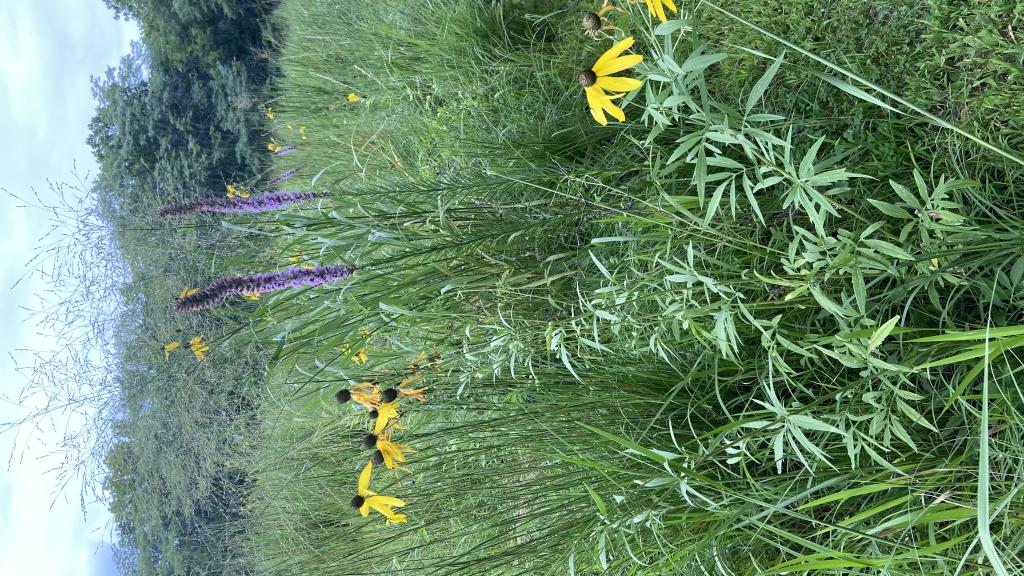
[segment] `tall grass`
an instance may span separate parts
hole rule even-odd
[[[652,20],[641,2],[611,17],[646,59],[632,74],[646,79],[645,88],[622,99],[629,121],[603,128],[592,124],[575,77],[611,44],[589,40],[579,28],[580,4],[510,0],[499,2],[285,2],[280,10],[289,30],[283,52],[276,140],[299,148],[279,163],[331,195],[310,207],[230,225],[278,239],[279,252],[252,257],[357,267],[344,285],[265,296],[251,316],[254,328],[276,352],[263,410],[263,433],[249,466],[259,480],[250,516],[260,571],[273,574],[782,574],[1016,574],[1021,572],[1020,389],[1022,222],[1013,191],[1021,176],[1007,142],[928,111],[956,130],[923,142],[936,120],[908,108],[897,114],[837,64],[831,67],[769,41],[752,55],[729,40],[764,37],[696,4],[665,25]],[[364,380],[392,384],[413,373],[422,376],[431,401],[405,406],[397,438],[416,450],[405,471],[375,471],[374,490],[406,499],[410,523],[397,526],[363,518],[347,507],[368,454],[357,445],[369,422],[364,411],[333,402],[337,389]],[[823,90],[831,107],[858,111],[850,118],[803,107]],[[437,367],[423,367],[422,355],[441,359]],[[851,133],[870,145],[850,146]]]

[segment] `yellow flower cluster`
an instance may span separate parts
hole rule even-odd
[[[194,354],[197,360],[201,361],[204,360],[206,353],[211,349],[202,336],[196,336],[189,341],[189,347]],[[165,361],[169,361],[171,353],[181,347],[181,342],[176,340],[167,343],[162,348]]]
[[[202,336],[196,336],[189,341],[189,345],[197,360],[201,361],[204,360],[206,354],[210,348]]]
[[[407,446],[392,441],[391,436],[394,430],[401,429],[399,406],[399,400],[414,399],[420,402],[426,402],[426,387],[412,388],[413,384],[422,380],[421,367],[437,367],[441,360],[437,357],[428,359],[424,352],[409,365],[410,370],[397,386],[382,391],[378,382],[365,382],[353,385],[339,391],[334,397],[340,402],[354,401],[365,407],[373,421],[370,431],[363,437],[362,444],[364,448],[374,450],[373,454],[360,475],[357,484],[357,494],[351,502],[352,507],[358,509],[362,516],[368,516],[370,508],[386,517],[386,524],[403,523],[407,521],[406,515],[394,512],[394,508],[404,506],[405,502],[397,498],[379,495],[369,490],[373,464],[384,464],[387,469],[402,468],[401,464],[407,461],[406,454],[413,452]],[[366,354],[361,349],[359,354]]]
[[[226,185],[226,194],[227,198],[250,198],[250,193],[243,188],[230,183]]]

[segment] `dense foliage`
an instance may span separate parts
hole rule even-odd
[[[127,571],[148,574],[1021,574],[1021,371],[1024,221],[1015,193],[1023,184],[1024,5],[1017,2],[810,0],[684,4],[662,24],[641,3],[623,3],[603,16],[616,27],[588,36],[579,15],[600,5],[546,0],[384,1],[184,2],[106,0],[111,9],[142,24],[144,45],[96,83],[97,109],[90,141],[102,165],[97,197],[131,271],[117,343],[118,409],[112,413],[106,482]],[[373,489],[405,500],[406,525],[367,520],[348,507],[369,454],[358,447],[369,423],[364,409],[334,401],[337,390],[369,381],[387,386],[409,379],[428,388],[426,404],[404,401],[396,439],[414,449],[404,469],[374,469]],[[169,299],[216,276],[317,265],[355,266],[349,281],[229,300],[211,311],[175,314]],[[627,121],[598,127],[589,114],[578,78],[613,42],[632,35],[643,63],[620,74],[644,80],[644,87],[619,99]],[[153,216],[162,205],[233,193],[229,185],[255,192],[265,187],[322,192],[313,202],[272,213],[162,221]],[[186,343],[201,334],[211,347],[202,359]]]

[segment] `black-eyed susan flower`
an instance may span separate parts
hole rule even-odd
[[[353,103],[357,102],[362,99],[357,95],[354,93],[349,93],[346,98],[349,103]]]
[[[376,409],[381,403],[381,398],[378,386],[367,382],[350,385],[349,388],[340,390],[335,394],[335,399],[340,403],[345,403],[352,400],[370,410]]]
[[[637,89],[642,85],[642,81],[633,78],[613,76],[610,75],[625,70],[643,61],[643,55],[619,55],[634,44],[634,37],[627,37],[613,46],[598,59],[592,68],[582,71],[579,75],[579,82],[585,91],[592,116],[601,125],[607,125],[606,112],[621,122],[625,120],[625,113],[611,101],[619,98],[627,92]]]
[[[169,361],[170,353],[180,347],[180,341],[173,341],[168,343],[163,346],[163,352],[165,359],[165,361]]]
[[[601,7],[598,11],[594,12],[589,11],[584,13],[582,20],[584,29],[593,39],[597,40],[603,31],[618,28],[612,24],[606,24],[602,18],[610,10],[615,10],[621,12],[626,11],[613,5],[607,0],[605,0]]]
[[[206,354],[210,348],[202,336],[196,336],[189,341],[190,348],[198,360],[200,361],[204,360]]]
[[[403,463],[407,461],[405,457],[405,452],[412,452],[409,448],[404,445],[392,442],[387,438],[389,431],[385,430],[380,434],[368,434],[362,438],[362,444],[365,449],[372,449],[376,448],[381,453],[384,464],[389,469],[397,468],[399,463]]]
[[[379,495],[369,489],[372,472],[373,462],[368,462],[359,476],[357,486],[357,495],[351,500],[351,506],[359,511],[362,516],[368,517],[370,508],[385,516],[387,524],[398,523],[403,523],[407,521],[406,515],[393,512],[393,507],[405,507],[405,502],[397,498]]]
[[[397,387],[386,389],[381,392],[382,401],[387,402],[393,402],[399,399],[414,399],[425,403],[427,399],[424,393],[429,387],[416,388],[412,388],[411,385],[422,379],[422,374],[416,373],[400,382]]]
[[[373,427],[373,434],[380,435],[384,432],[389,422],[399,417],[399,414],[396,402],[383,403],[376,409],[371,411],[371,415],[376,419]]]
[[[673,13],[677,13],[677,9],[672,0],[644,0],[647,6],[651,15],[658,17],[661,22],[666,22],[667,19],[665,11],[665,7],[668,7]]]

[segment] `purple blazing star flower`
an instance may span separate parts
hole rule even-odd
[[[297,173],[296,169],[291,169],[275,177],[268,181],[268,186],[273,186],[291,178]]]
[[[283,156],[295,151],[295,146],[284,146],[278,151],[272,154],[277,157]]]
[[[325,195],[312,191],[304,192],[268,192],[244,198],[201,198],[191,202],[168,205],[158,210],[157,215],[164,218],[178,218],[203,212],[218,213],[229,213],[233,212],[248,213],[256,213],[276,210],[295,204],[307,201]]]
[[[334,282],[346,279],[355,271],[354,267],[329,265],[312,268],[298,268],[292,267],[282,271],[219,278],[210,283],[207,287],[189,296],[173,299],[172,306],[176,312],[191,312],[211,307],[229,296],[245,294],[261,294],[291,288],[306,286],[315,286],[329,282]]]

